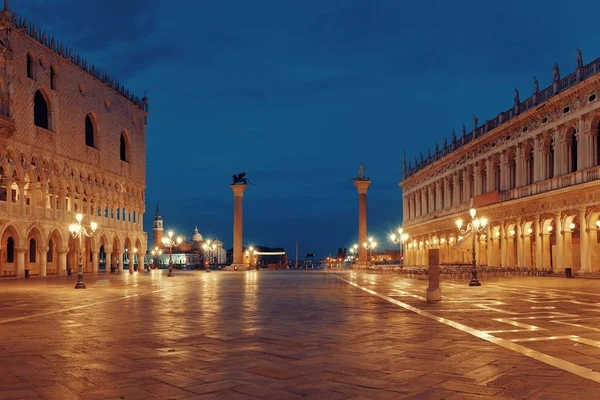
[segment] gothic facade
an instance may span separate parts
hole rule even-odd
[[[98,223],[97,233],[83,242],[84,272],[97,272],[103,260],[108,270],[111,266],[119,268],[128,263],[131,270],[137,258],[133,253],[145,254],[147,240],[143,228],[145,177],[145,136],[148,100],[136,97],[111,78],[33,26],[10,11],[5,0],[5,10],[0,16],[0,277],[14,276],[23,277],[26,269],[33,275],[65,274],[68,266],[76,271],[79,242],[70,237],[69,227],[78,212],[83,214],[83,224],[88,226],[92,220]]]
[[[457,218],[469,219],[468,210],[476,207],[477,214],[488,218],[489,222],[484,232],[477,235],[475,248],[478,265],[552,269],[555,273],[571,267],[577,272],[586,273],[600,270],[600,247],[598,231],[600,220],[600,59],[584,66],[579,51],[576,71],[562,80],[555,64],[553,84],[541,91],[535,79],[533,96],[521,102],[515,89],[515,106],[480,126],[474,117],[474,129],[457,139],[454,133],[451,143],[445,141],[441,149],[436,145],[434,153],[405,166],[404,177],[400,184],[403,194],[404,230],[411,236],[405,247],[405,265],[426,265],[428,249],[439,248],[441,264],[469,264],[471,254],[460,250],[461,237],[455,224]]]

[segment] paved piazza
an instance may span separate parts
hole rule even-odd
[[[482,281],[484,286],[470,289],[465,282],[442,282],[443,302],[428,305],[423,298],[426,282],[402,277],[351,272],[178,272],[176,277],[167,279],[163,270],[148,274],[86,275],[87,290],[73,290],[76,277],[51,277],[0,281],[0,399],[151,399],[158,398],[239,399],[344,399],[348,398],[383,399],[484,399],[516,398],[539,399],[600,399],[600,294],[600,280],[569,280],[554,278],[508,278]]]

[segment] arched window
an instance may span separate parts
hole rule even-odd
[[[31,240],[30,238],[29,249],[29,262],[34,263],[36,262],[36,258],[37,250],[36,242],[34,238],[32,238]]]
[[[7,240],[6,252],[7,256],[7,263],[13,263],[14,261],[14,239],[11,237],[10,236]]]
[[[571,163],[569,172],[573,172],[577,171],[577,160],[578,156],[577,147],[577,138],[574,131],[573,132],[569,140],[570,145]]]
[[[89,115],[87,115],[85,119],[85,140],[86,146],[92,147],[96,147],[94,145],[94,127],[92,123],[92,121]]]
[[[123,161],[129,161],[128,158],[127,145],[126,141],[125,136],[122,132],[121,134],[120,139],[120,160]]]
[[[47,262],[53,262],[53,242],[50,238],[48,245],[47,260]]]
[[[28,54],[27,55],[27,77],[33,79],[34,79],[33,71],[34,65],[34,63],[32,55]]]
[[[34,101],[34,124],[39,127],[46,129],[49,129],[49,120],[48,113],[49,111],[47,101],[39,90],[35,92]]]
[[[55,67],[53,65],[50,70],[50,86],[52,90],[56,90],[57,88],[57,72]]]

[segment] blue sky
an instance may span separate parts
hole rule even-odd
[[[160,202],[165,225],[189,236],[196,224],[203,236],[222,239],[231,248],[233,199],[229,186],[232,174],[244,171],[256,185],[248,187],[244,200],[244,243],[284,247],[293,255],[296,240],[300,241],[300,253],[315,252],[322,257],[354,242],[357,235],[357,193],[349,179],[355,175],[362,160],[373,182],[368,193],[368,231],[383,244],[389,231],[401,223],[402,204],[400,187],[403,150],[411,159],[465,124],[470,128],[475,113],[482,123],[511,107],[516,86],[524,99],[532,93],[532,77],[537,75],[542,89],[551,83],[553,63],[558,61],[563,77],[575,69],[577,48],[582,48],[585,64],[600,56],[598,33],[599,2],[585,1],[572,8],[559,1],[442,1],[412,2],[396,0],[213,1],[103,0],[92,11],[88,0],[22,0],[10,6],[141,95],[147,90],[150,103],[147,138],[146,230],[150,233],[156,202]]]

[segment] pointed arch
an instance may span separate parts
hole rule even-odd
[[[120,137],[120,159],[121,161],[130,162],[130,146],[129,135],[127,131],[126,130],[121,132]]]
[[[34,105],[33,109],[34,113],[34,122],[35,126],[52,131],[54,130],[53,121],[53,112],[50,95],[40,88],[35,92],[34,97]]]
[[[94,148],[95,146],[96,148],[95,137],[95,130],[96,132],[95,125],[93,119],[93,115],[90,113],[86,115],[85,120],[85,142],[86,146]]]

